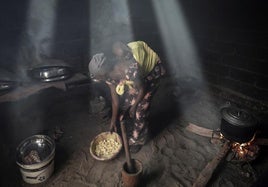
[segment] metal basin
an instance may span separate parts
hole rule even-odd
[[[25,169],[37,169],[41,168],[46,165],[54,158],[55,152],[55,144],[53,140],[49,137],[45,135],[34,135],[22,141],[17,148],[17,150],[16,161],[19,166]],[[35,157],[39,158],[28,161],[30,160],[26,158],[33,155],[30,154],[34,151],[36,153]]]
[[[73,72],[72,67],[60,60],[56,60],[52,59],[50,60],[45,60],[41,63],[35,65],[30,68],[28,72],[29,72],[30,77],[31,77],[42,82],[48,82],[59,81],[64,80],[70,78],[73,74]]]

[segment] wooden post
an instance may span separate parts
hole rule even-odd
[[[141,162],[138,160],[132,159],[135,169],[135,173],[130,173],[126,171],[126,166],[127,168],[126,162],[123,166],[122,173],[122,187],[136,187],[141,186],[140,183],[141,176],[143,171],[143,167]]]
[[[123,141],[125,152],[127,165],[127,169],[129,173],[133,173],[135,172],[135,168],[133,166],[132,159],[131,161],[131,156],[129,150],[128,140],[127,137],[126,130],[124,122],[126,120],[122,119],[120,123],[122,133]]]

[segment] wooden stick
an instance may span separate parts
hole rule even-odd
[[[131,156],[129,150],[128,140],[127,138],[125,124],[124,125],[125,120],[123,118],[120,123],[122,133],[123,141],[125,152],[126,157],[127,167],[129,173],[134,173],[135,171],[132,163]]]
[[[201,172],[196,180],[193,185],[193,187],[205,187],[208,182],[210,179],[214,171],[223,158],[226,156],[230,148],[230,143],[227,141],[223,146],[218,154],[213,159],[213,160],[209,162],[206,166]]]

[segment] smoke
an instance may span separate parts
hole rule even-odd
[[[55,19],[56,13],[57,1],[51,0],[45,0],[47,1],[39,0],[31,0],[29,3],[28,11],[25,30],[21,36],[19,46],[16,62],[17,65],[16,70],[19,75],[24,81],[29,79],[27,75],[27,69],[34,64],[40,63],[42,61],[42,57],[47,56],[51,56],[53,41],[54,34],[55,30]]]
[[[102,0],[97,1],[91,0],[90,3],[90,42],[91,56],[99,52],[106,51],[110,50],[113,42],[117,40],[124,41],[131,41],[133,38],[133,33],[132,28],[127,1],[123,0],[114,0],[110,1]]]
[[[177,78],[184,77],[191,77],[201,81],[203,80],[202,74],[200,71],[200,66],[198,57],[194,43],[189,30],[185,21],[182,10],[176,0],[165,1],[159,0],[155,0],[157,1],[152,1],[155,12],[158,22],[158,26],[160,30],[163,40],[167,56],[169,61],[170,69],[173,70]]]

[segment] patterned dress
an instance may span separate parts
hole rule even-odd
[[[159,60],[151,72],[142,80],[145,86],[145,93],[144,97],[137,106],[136,112],[132,124],[126,126],[128,132],[129,142],[130,145],[143,145],[147,139],[148,129],[148,125],[147,118],[149,114],[149,109],[152,98],[159,85],[160,78],[165,74],[165,70],[160,60]],[[119,115],[120,115],[119,119],[122,119],[122,115],[126,109],[127,109],[135,103],[135,99],[137,98],[139,91],[135,86],[131,87],[125,86],[126,88],[123,95],[120,96],[120,110]],[[106,81],[108,84],[112,84],[117,85],[125,81],[131,81],[135,82],[140,77],[138,64],[136,61],[129,66],[129,67],[125,72],[125,80],[116,81],[110,79]]]

